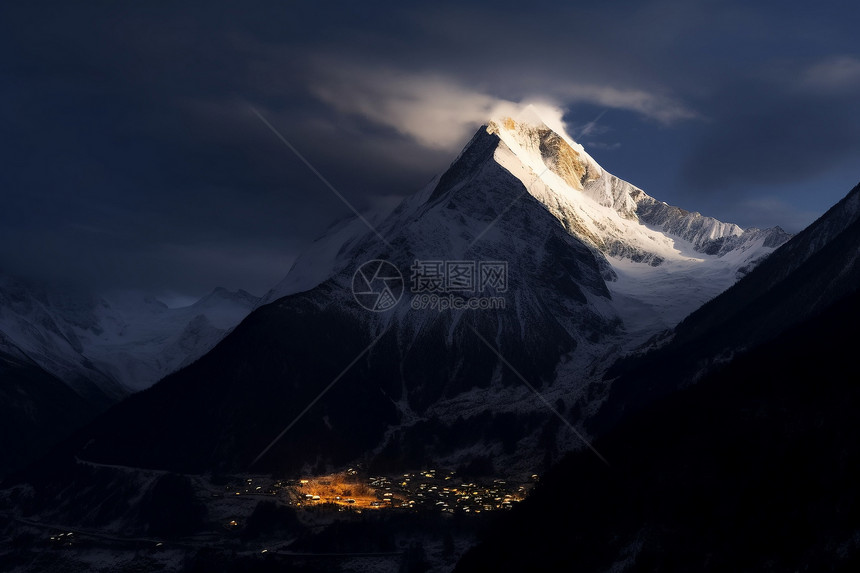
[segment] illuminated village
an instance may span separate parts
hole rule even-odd
[[[359,469],[350,468],[343,472],[320,476],[278,481],[268,477],[244,478],[244,482],[232,482],[226,485],[223,492],[213,492],[213,497],[230,496],[274,497],[279,503],[301,509],[328,507],[340,511],[353,511],[357,513],[368,510],[427,510],[451,513],[478,513],[511,509],[514,504],[524,499],[537,479],[536,474],[529,483],[510,482],[500,479],[484,481],[467,481],[459,477],[454,471],[430,469],[393,476],[379,476],[361,477]],[[237,527],[238,523],[231,521],[228,526]]]

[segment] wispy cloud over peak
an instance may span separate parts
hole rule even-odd
[[[393,70],[347,68],[331,68],[313,85],[312,90],[316,96],[342,113],[355,114],[373,122],[391,128],[427,147],[437,149],[451,149],[461,144],[471,131],[492,117],[499,115],[513,115],[520,106],[516,103],[468,89],[440,75],[406,73]]]
[[[850,89],[855,90],[860,89],[860,58],[848,56],[839,56],[826,59],[809,66],[802,75],[802,83],[805,88],[815,90],[823,90],[831,92],[839,92]]]
[[[680,121],[700,118],[699,114],[681,102],[664,95],[652,93],[641,89],[621,88],[604,85],[592,85],[568,84],[561,92],[566,99],[572,103],[582,102],[599,105],[608,108],[632,111],[664,124],[672,124]]]
[[[583,103],[632,111],[665,124],[697,117],[688,107],[667,97],[640,90],[591,85],[569,84],[547,95],[524,94],[518,101],[502,98],[468,86],[454,78],[434,73],[409,72],[328,62],[317,67],[318,73],[311,89],[315,96],[342,113],[352,114],[390,128],[428,148],[455,149],[480,125],[494,117],[515,116],[526,105],[532,103],[540,105],[544,118],[558,123],[562,129],[560,104]],[[589,131],[596,126],[585,126]]]

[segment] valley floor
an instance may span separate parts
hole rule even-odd
[[[116,523],[101,529],[70,527],[39,516],[4,515],[0,548],[0,570],[17,572],[72,571],[116,572],[259,571],[281,570],[285,566],[302,571],[450,571],[496,514],[505,511],[526,497],[538,476],[525,483],[499,478],[467,479],[450,470],[430,468],[390,476],[368,475],[358,467],[337,473],[284,480],[262,475],[210,476],[184,476],[191,483],[198,502],[205,508],[205,519],[195,534],[178,537],[131,534],[127,524]],[[135,468],[96,465],[79,459],[77,463],[102,472],[130,475],[136,472]],[[139,470],[146,480],[153,470]],[[5,491],[6,498],[24,493]]]

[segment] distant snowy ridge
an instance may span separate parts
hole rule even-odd
[[[153,298],[127,296],[115,301],[81,291],[56,288],[0,276],[0,332],[31,360],[85,396],[114,401],[130,392],[146,388],[161,378],[205,354],[253,309],[258,299],[244,291],[230,292],[220,287],[190,306],[173,309]]]

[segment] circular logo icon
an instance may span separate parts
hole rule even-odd
[[[361,265],[353,275],[352,284],[352,289],[355,299],[363,308],[376,312],[381,312],[389,310],[395,306],[403,295],[404,287],[404,280],[398,268],[389,262],[382,260],[371,260]]]

